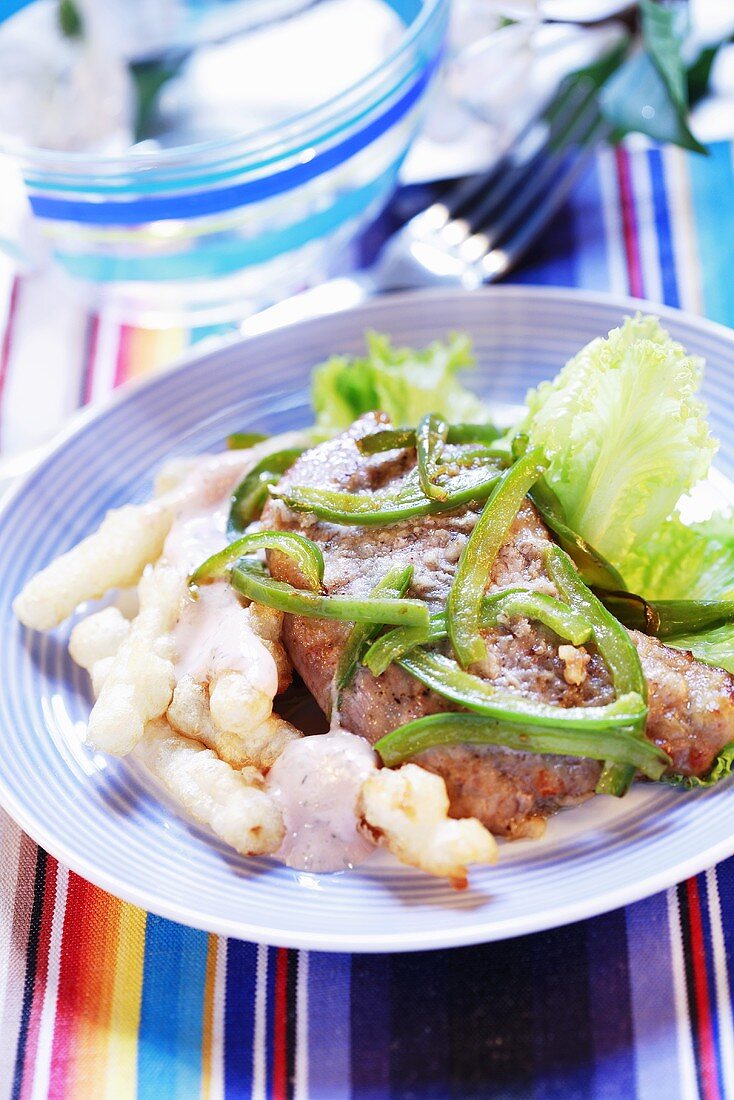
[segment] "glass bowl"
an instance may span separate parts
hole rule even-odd
[[[403,24],[398,43],[379,66],[332,98],[282,122],[235,139],[226,138],[148,152],[134,150],[119,157],[8,147],[21,169],[35,223],[58,264],[83,285],[92,303],[112,305],[122,318],[143,325],[213,323],[243,316],[322,277],[330,260],[380,211],[394,188],[399,168],[419,125],[426,94],[441,61],[450,0],[384,0]]]

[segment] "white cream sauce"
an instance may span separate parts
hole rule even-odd
[[[173,632],[173,642],[176,655],[174,670],[177,680],[188,674],[199,682],[205,682],[225,671],[235,671],[244,674],[253,688],[274,697],[277,690],[277,670],[272,656],[251,628],[247,613],[228,584],[223,581],[201,586],[196,597],[185,603]],[[209,557],[227,546],[226,527],[230,494],[246,471],[260,456],[258,448],[245,451],[234,451],[203,458],[172,494],[176,511],[175,518],[163,549],[163,556],[186,577]]]
[[[221,506],[213,510],[209,509],[188,508],[181,513],[174,522],[164,544],[163,555],[174,566],[187,576],[213,554],[224,548],[227,543],[226,530],[227,506]]]
[[[174,512],[174,520],[164,546],[163,555],[172,564],[188,574],[211,555],[224,547],[227,543],[226,526],[231,494],[244,476],[258,461],[274,449],[276,439],[247,449],[226,451],[219,454],[201,456],[192,465],[186,460],[181,481],[160,498],[160,502],[167,502]],[[291,432],[277,437],[277,450],[304,444],[303,433]],[[172,464],[168,464],[169,475],[175,479]]]
[[[290,867],[313,872],[337,871],[351,868],[365,860],[374,851],[374,844],[359,832],[356,805],[360,787],[376,767],[376,756],[366,740],[343,730],[333,730],[327,734],[311,736],[289,743],[268,774],[267,788],[281,808],[286,831],[285,838],[276,857]]]
[[[235,671],[244,674],[253,688],[273,698],[277,691],[278,677],[274,659],[251,628],[247,613],[228,584],[222,581],[200,587],[198,598],[189,600],[184,606],[173,632],[173,638],[176,657],[174,672],[177,681],[187,675],[202,683],[226,671]]]

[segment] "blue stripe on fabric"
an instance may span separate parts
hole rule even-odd
[[[624,911],[618,910],[589,921],[585,926],[587,939],[590,1017],[593,1041],[593,1080],[589,1096],[595,1100],[627,1100],[635,1095],[634,1037],[632,1031],[626,923]]]
[[[632,1018],[636,1060],[637,1100],[660,1100],[661,1082],[665,1084],[666,1100],[679,1100],[681,1094],[675,1001],[673,983],[671,950],[666,895],[659,894],[628,907],[625,912],[627,931]]]
[[[676,277],[676,271],[666,185],[661,151],[656,147],[647,152],[649,165],[655,216],[655,222],[659,267],[663,294],[663,301],[670,306],[680,307],[680,300]]]
[[[200,1085],[204,995],[208,941],[208,935],[149,914],[146,925],[143,982],[138,1043],[138,1096],[143,1100],[180,1100],[198,1093]]]
[[[731,231],[730,220],[725,218],[734,208],[734,180],[732,166],[732,146],[727,143],[718,143],[710,147],[710,155],[706,158],[691,154],[686,156],[691,183],[703,298],[704,312],[707,317],[730,325],[734,324],[734,235]]]
[[[255,1004],[258,945],[231,939],[227,941],[227,957],[224,1018],[224,1075],[225,1095],[228,1100],[249,1100],[252,1095]]]
[[[450,1033],[450,1005],[447,995],[448,977],[452,956],[444,952],[393,955],[391,961],[390,999],[393,1007],[390,1054],[391,1097],[395,1100],[410,1100],[419,1096],[421,1100],[444,1100],[450,1075],[451,1060]]]
[[[390,957],[370,956],[352,957],[350,1016],[351,1044],[351,1079],[353,1100],[390,1100],[390,1052],[392,1021],[389,968],[391,963]]]
[[[391,189],[403,158],[402,154],[380,177],[363,187],[343,195],[328,208],[280,230],[261,234],[251,240],[234,239],[218,245],[207,241],[200,247],[184,253],[142,257],[112,256],[55,252],[55,257],[72,276],[97,282],[160,281],[216,277],[238,271],[245,267],[260,264],[334,232],[351,219],[363,214],[367,208],[382,201]]]
[[[574,255],[574,285],[590,290],[608,290],[610,282],[607,234],[603,213],[603,203],[601,189],[599,159],[595,157],[586,172],[576,184],[571,195],[570,211],[574,229],[573,251]]]
[[[529,985],[533,1006],[532,1034],[534,1047],[536,1080],[533,1095],[536,1100],[588,1100],[591,1094],[593,1075],[586,931],[583,924],[573,924],[528,939],[532,963]]]
[[[532,937],[524,937],[493,944],[453,951],[448,961],[450,1076],[446,1096],[456,1100],[470,1098],[500,1100],[525,1100],[533,1095],[534,1057],[532,990]]]
[[[532,252],[521,261],[519,267],[512,273],[507,281],[519,284],[532,284],[564,286],[577,285],[577,262],[576,257],[577,245],[574,227],[574,209],[571,201],[567,201],[555,215],[533,247]]]
[[[165,196],[127,201],[106,201],[70,200],[30,194],[30,204],[37,217],[53,220],[104,225],[137,225],[159,220],[192,218],[233,209],[252,204],[292,190],[343,164],[392,128],[419,101],[441,59],[443,49],[439,49],[406,92],[381,115],[355,134],[310,159],[275,174],[221,188],[175,196]]]
[[[312,952],[308,958],[308,1017],[309,1021],[308,1042],[308,1095],[321,1100],[351,1100],[351,1026],[350,1013],[352,960],[349,955]]]
[[[730,859],[716,866],[715,872],[717,880],[721,915],[721,920],[724,943],[729,995],[734,988],[734,859]],[[727,1089],[722,1087],[722,1097],[727,1097]]]

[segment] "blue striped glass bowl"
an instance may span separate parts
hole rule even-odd
[[[394,187],[400,166],[419,123],[426,92],[440,63],[450,0],[385,0],[405,27],[398,44],[377,68],[332,99],[286,121],[235,140],[218,140],[155,152],[132,152],[120,158],[29,149],[19,154],[33,215],[56,260],[69,274],[87,285],[96,301],[114,302],[125,319],[141,324],[214,322],[240,316],[305,286],[324,273],[327,260],[348,243],[382,208]]]

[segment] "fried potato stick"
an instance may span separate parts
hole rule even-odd
[[[161,499],[142,506],[128,506],[109,512],[97,531],[35,575],[16,598],[13,605],[14,613],[25,626],[38,630],[50,630],[68,617],[81,602],[102,597],[109,589],[129,587],[138,581],[146,565],[156,560],[160,555],[173,518],[173,509]]]
[[[131,624],[122,614],[118,607],[110,606],[81,620],[72,630],[69,642],[69,652],[73,660],[81,667],[91,672],[94,666],[98,662],[115,656],[129,633]]]
[[[215,834],[243,855],[259,855],[275,853],[285,833],[281,815],[273,799],[259,785],[260,778],[250,773],[242,774],[217,757],[213,751],[171,729],[167,722],[161,720],[148,724],[135,754],[174,798],[198,821],[210,827]]]
[[[143,735],[147,723],[165,714],[173,694],[174,678],[170,633],[186,595],[185,583],[178,572],[162,561],[144,575],[140,584],[140,612],[131,625],[129,633],[118,650],[90,716],[87,737],[88,742],[99,751],[121,756],[130,752]]]
[[[254,767],[263,772],[270,769],[287,744],[301,736],[300,732],[288,722],[273,714],[259,725],[243,733],[221,730],[211,720],[207,688],[189,676],[184,676],[176,685],[167,714],[170,724],[179,731],[202,742],[217,753],[220,758],[235,768]]]
[[[228,494],[233,484],[256,462],[271,450],[293,445],[303,437],[303,433],[287,433],[245,451],[232,451],[180,463],[178,475],[172,464],[159,483],[167,489],[160,497],[142,505],[129,505],[109,512],[98,529],[34,576],[15,599],[13,606],[17,618],[27,627],[38,630],[51,630],[69,616],[80,603],[99,598],[111,589],[130,587],[139,580],[145,567],[159,558],[167,535],[177,514],[191,505],[213,506]]]

